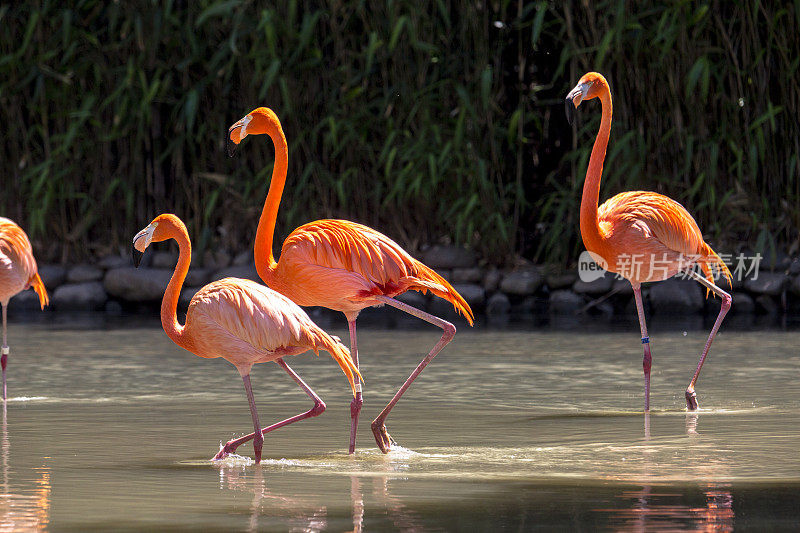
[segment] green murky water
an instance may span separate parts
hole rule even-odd
[[[431,328],[364,327],[358,339],[366,384],[357,454],[347,456],[350,393],[343,375],[328,356],[299,355],[289,362],[329,405],[325,414],[266,435],[263,466],[252,466],[250,444],[240,447],[240,455],[213,465],[209,460],[222,441],[251,431],[250,415],[237,372],[224,360],[203,360],[173,346],[154,321],[107,320],[97,317],[65,321],[51,317],[10,323],[9,400],[0,443],[0,530],[46,528],[54,530],[161,529],[336,531],[530,530],[540,528],[639,530],[661,529],[720,530],[739,528],[797,529],[800,516],[800,331],[722,329],[697,387],[701,412],[687,415],[683,395],[705,337],[705,330],[652,322],[650,329],[654,361],[649,421],[642,414],[641,356],[636,324],[596,328],[580,323],[542,327],[461,328],[454,342],[430,365],[388,418],[387,428],[402,447],[386,456],[377,451],[368,425],[439,335]],[[308,410],[308,398],[276,365],[258,365],[251,376],[263,424]],[[346,340],[344,320],[322,321],[321,325]]]

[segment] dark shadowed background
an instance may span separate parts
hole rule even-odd
[[[490,263],[507,264],[518,255],[543,263],[570,264],[581,249],[577,218],[583,176],[601,111],[596,101],[581,107],[576,129],[569,129],[563,114],[563,97],[586,70],[599,70],[610,80],[615,114],[601,199],[626,189],[651,189],[673,196],[691,211],[714,247],[797,250],[800,201],[800,2],[613,2],[516,2],[412,1],[276,2],[276,8],[245,1],[157,2],[31,2],[0,6],[0,119],[4,125],[0,147],[0,211],[26,228],[42,261],[81,260],[117,251],[159,212],[173,211],[187,221],[196,248],[238,252],[250,248],[272,167],[273,150],[267,137],[248,139],[235,160],[224,155],[226,127],[258,105],[271,106],[281,118],[290,146],[289,179],[278,219],[278,238],[303,222],[322,217],[344,217],[371,225],[413,250],[432,243],[457,243],[474,248]]]

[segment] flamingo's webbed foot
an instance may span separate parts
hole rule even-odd
[[[234,454],[239,445],[244,444],[240,439],[233,439],[224,444],[221,444],[218,452],[211,460],[213,461],[225,459],[227,457],[232,454]]]
[[[210,460],[214,461],[221,460],[225,458],[235,450],[230,447],[231,441],[225,444],[221,444],[218,453]]]
[[[695,389],[687,389],[685,394],[686,398],[687,408],[690,411],[696,411],[698,408],[697,395]]]
[[[392,446],[397,446],[397,442],[391,437],[382,421],[376,420],[372,422],[372,429],[377,445],[382,452],[382,453],[387,454],[391,450]]]

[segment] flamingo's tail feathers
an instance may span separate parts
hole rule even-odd
[[[38,273],[35,273],[29,281],[29,284],[34,290],[38,296],[40,301],[40,305],[42,310],[49,304],[49,297],[47,293],[46,289]]]
[[[704,243],[704,248],[702,252],[704,256],[699,263],[707,280],[714,283],[715,272],[719,278],[725,277],[729,287],[732,288],[732,276],[728,267],[725,263],[711,247]],[[707,297],[710,291],[707,289],[706,295]]]
[[[332,338],[327,334],[323,332],[320,340],[320,344],[316,347],[328,351],[332,357],[341,368],[348,380],[354,397],[356,394],[356,381],[364,381],[358,369],[353,362],[348,348],[344,346],[341,342]]]
[[[424,293],[429,290],[435,295],[448,301],[454,306],[455,310],[467,320],[471,327],[474,322],[474,315],[469,305],[463,297],[451,286],[449,282],[433,270],[419,262],[418,266],[420,270],[417,277],[410,281],[409,288]]]

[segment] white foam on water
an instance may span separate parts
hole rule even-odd
[[[38,401],[49,400],[49,398],[44,396],[23,396],[17,397],[8,398],[8,401],[13,402],[19,402]]]
[[[404,459],[409,458],[415,456],[421,456],[421,454],[412,450],[399,445],[392,445],[388,454],[385,454],[390,458],[400,458]]]
[[[283,468],[287,467],[310,468],[333,468],[337,466],[331,463],[312,460],[294,459],[282,458],[280,459],[262,459],[262,465],[271,466],[277,466]]]
[[[127,396],[107,396],[85,397],[60,397],[38,396],[28,396],[8,397],[7,402],[42,402],[52,404],[88,404],[107,403],[126,404],[126,405],[143,402],[179,403],[183,401],[206,400],[212,399],[216,401],[217,397],[213,394],[209,393],[191,393],[167,394],[147,394]]]
[[[243,467],[250,466],[255,464],[255,460],[249,457],[236,454],[231,454],[222,459],[216,460],[210,460],[210,464],[221,467]]]

